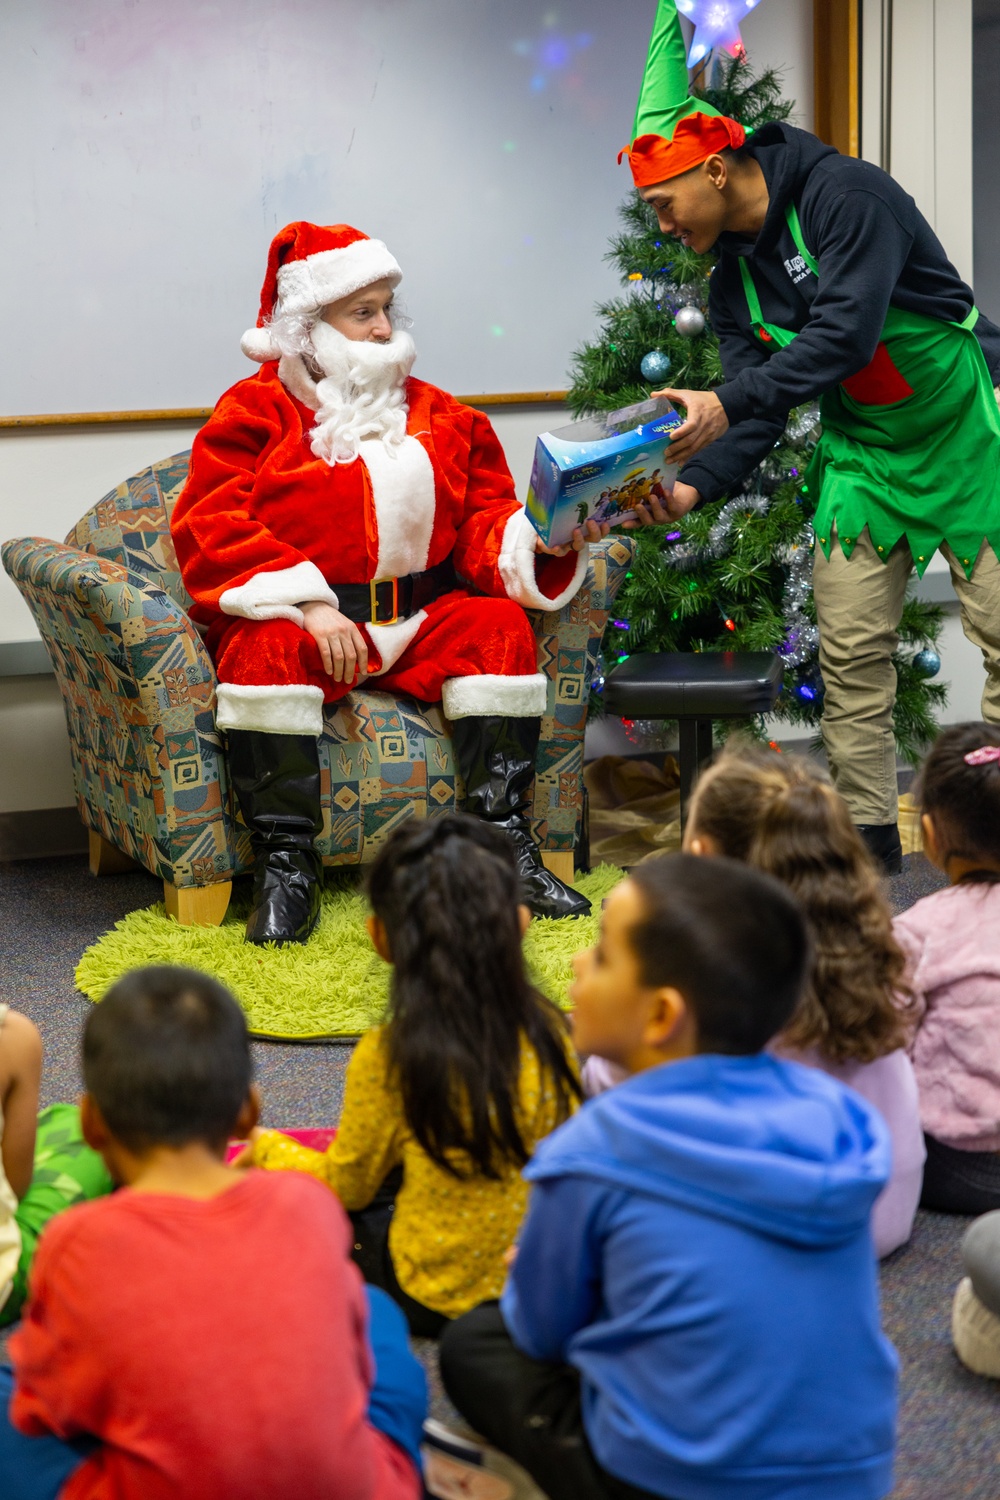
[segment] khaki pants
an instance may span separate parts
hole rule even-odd
[[[835,782],[857,825],[882,825],[897,822],[897,778],[892,716],[897,677],[890,658],[898,646],[898,627],[913,561],[906,540],[899,542],[884,562],[876,552],[865,529],[847,559],[834,534],[829,561],[817,545],[814,561],[813,584],[820,638],[819,657],[826,691],[821,732]],[[947,546],[941,548],[950,568],[965,636],[983,652],[987,678],[982,700],[982,719],[1000,725],[1000,564],[988,543],[984,543],[970,579]]]

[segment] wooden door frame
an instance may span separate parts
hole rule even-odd
[[[820,139],[847,155],[857,157],[860,153],[860,30],[861,20],[859,0],[813,0],[814,26],[814,131]]]

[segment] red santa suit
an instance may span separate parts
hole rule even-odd
[[[523,898],[543,916],[579,915],[590,903],[546,870],[530,833],[530,793],[546,689],[526,608],[559,609],[578,590],[587,566],[587,549],[560,557],[535,553],[536,534],[519,502],[498,440],[485,416],[410,374],[414,350],[405,332],[352,339],[322,317],[323,309],[339,303],[338,318],[364,318],[402,272],[384,244],[346,225],[320,226],[299,222],[282,229],[272,241],[256,327],[241,343],[262,368],[226,392],[194,442],[189,478],[171,519],[178,562],[218,675],[217,724],[226,731],[229,771],[254,851],[254,892],[246,939],[256,944],[306,941],[319,917],[322,866],[315,842],[323,824],[317,739],[323,731],[323,708],[358,684],[328,674],[302,608],[318,600],[340,611],[365,635],[369,679],[425,701],[442,701],[464,790],[463,809],[504,833],[513,846]],[[384,291],[344,301],[378,283]]]
[[[473,715],[541,716],[545,709],[546,680],[537,670],[536,641],[524,608],[559,609],[578,590],[587,566],[586,549],[558,558],[534,553],[536,534],[519,502],[498,439],[485,416],[423,380],[408,379],[406,437],[394,451],[379,438],[363,440],[354,463],[333,465],[312,453],[309,438],[318,404],[315,384],[301,356],[286,356],[228,390],[195,440],[189,480],[175,508],[172,527],[180,568],[220,678],[218,725],[231,728],[320,734],[323,705],[341,697],[352,686],[325,673],[315,639],[303,629],[302,602],[321,599],[338,608],[337,586],[417,575],[451,561],[459,581],[397,624],[360,624],[369,644],[368,676],[424,701],[441,701],[450,719]]]

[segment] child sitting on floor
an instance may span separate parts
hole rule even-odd
[[[83,1037],[83,1131],[122,1188],[112,1196],[68,1210],[48,1225],[37,1252],[23,1324],[9,1342],[14,1371],[0,1369],[0,1494],[51,1500],[57,1495],[126,1500],[245,1500],[414,1500],[422,1493],[418,1447],[426,1395],[422,1372],[407,1348],[405,1321],[387,1297],[366,1291],[350,1256],[350,1223],[330,1193],[299,1175],[235,1174],[222,1160],[229,1134],[253,1128],[258,1109],[243,1013],[223,986],[192,969],[152,968],[127,974],[89,1015]]]
[[[630,1075],[542,1142],[526,1171],[533,1193],[501,1305],[486,1304],[450,1325],[441,1339],[441,1371],[447,1393],[474,1429],[525,1468],[551,1500],[667,1498],[674,1500],[875,1500],[891,1490],[896,1360],[879,1327],[876,1269],[868,1228],[871,1204],[889,1174],[890,1137],[878,1111],[827,1074],[761,1051],[796,1011],[808,966],[808,936],[797,904],[781,884],[739,863],[677,855],[642,863],[607,898],[598,947],[576,959],[573,1028],[578,1050],[612,1059]]]
[[[920,1021],[910,1049],[918,1083],[927,1154],[921,1205],[943,1212],[977,1215],[1000,1207],[1000,728],[982,722],[949,728],[938,737],[925,762],[918,789],[927,857],[947,875],[951,885],[924,898],[894,920],[895,932],[908,957]]]
[[[908,1241],[919,1201],[925,1152],[916,1079],[906,1051],[913,1007],[904,982],[905,956],[893,936],[891,912],[879,888],[878,875],[843,802],[821,770],[807,759],[742,746],[726,751],[698,782],[685,833],[685,848],[694,854],[735,858],[776,877],[797,896],[809,924],[813,945],[811,972],[801,1004],[770,1050],[823,1070],[857,1090],[883,1113],[893,1141],[892,1177],[872,1210],[872,1232],[877,1254],[883,1257]],[[588,1093],[611,1081],[606,1064],[595,1058],[583,1070]]]
[[[39,1234],[52,1217],[66,1208],[111,1191],[112,1184],[101,1158],[83,1142],[77,1106],[64,1103],[52,1105],[37,1115],[43,1044],[36,1027],[27,1017],[0,1003],[0,1325],[12,1324],[20,1315],[27,1289],[27,1281]]]
[[[326,1153],[312,1152],[274,1131],[257,1131],[251,1157],[258,1166],[307,1170],[331,1185],[347,1209],[359,1211],[372,1204],[389,1173],[403,1169],[393,1210],[391,1189],[373,1216],[355,1218],[365,1275],[391,1293],[405,1310],[413,1335],[436,1337],[448,1320],[500,1292],[505,1276],[504,1253],[513,1241],[527,1203],[527,1189],[519,1174],[538,1142],[575,1109],[581,1089],[563,1016],[527,981],[521,941],[530,913],[519,902],[517,869],[507,842],[478,819],[450,814],[408,823],[388,841],[371,868],[369,932],[376,950],[392,967],[388,1021],[361,1038],[349,1064],[339,1131]]]

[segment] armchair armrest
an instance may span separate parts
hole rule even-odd
[[[211,884],[231,877],[234,861],[225,792],[225,770],[215,718],[215,674],[207,652],[186,614],[167,594],[122,565],[91,553],[41,538],[29,537],[7,542],[2,549],[3,564],[30,607],[50,656],[63,698],[72,753],[77,800],[83,822],[154,873],[177,886]]]
[[[590,610],[604,610],[606,616],[623,584],[635,558],[637,547],[636,539],[626,534],[608,536],[590,547],[590,566],[580,593],[588,592]]]
[[[588,572],[580,590],[559,613],[535,614],[539,668],[549,679],[546,712],[542,722],[532,814],[541,849],[547,852],[571,852],[578,841],[582,804],[583,742],[592,680],[610,610],[633,561],[637,545],[631,537],[616,534],[591,545]]]

